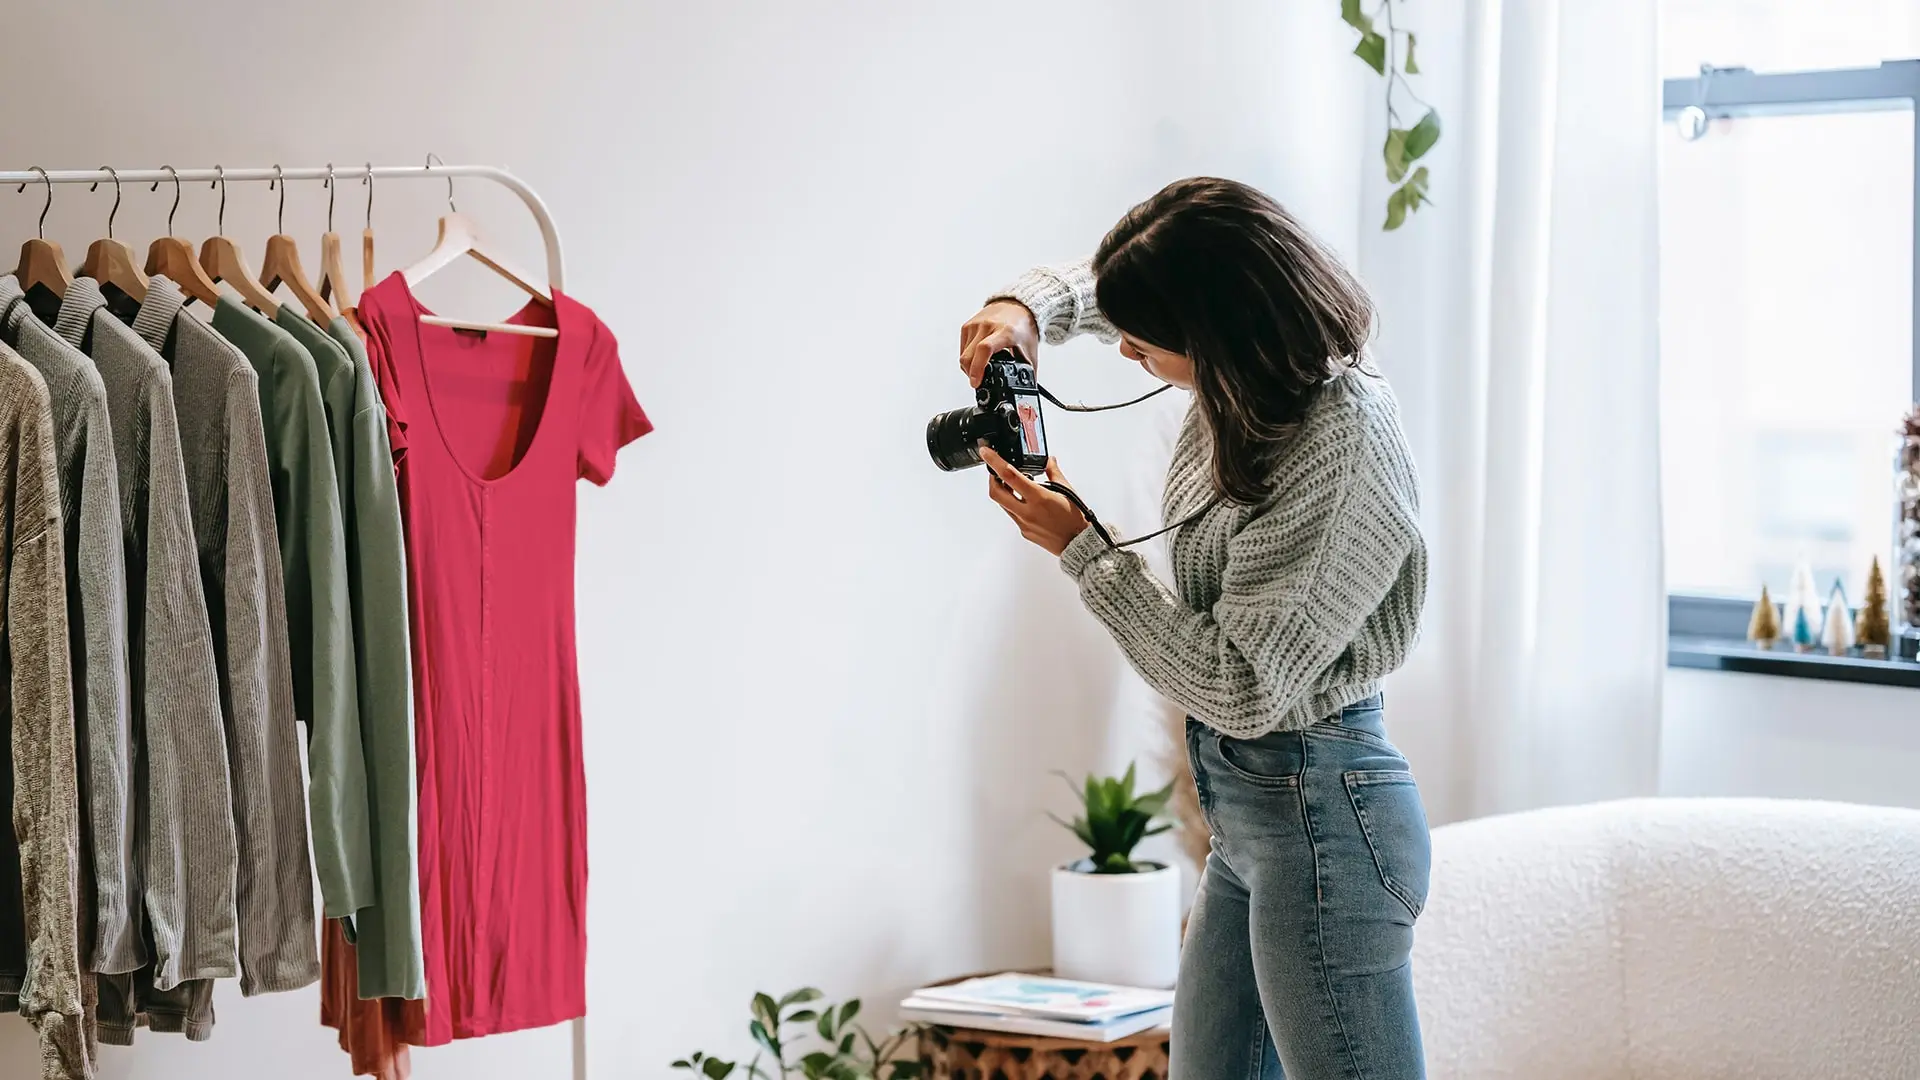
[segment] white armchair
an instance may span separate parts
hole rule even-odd
[[[1920,811],[1784,800],[1644,799],[1534,811],[1436,828],[1430,895],[1416,931],[1415,978],[1431,1080],[1707,1080],[1850,1080],[1920,1080]]]

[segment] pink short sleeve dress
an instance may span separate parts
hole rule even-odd
[[[377,383],[404,433],[395,443],[408,566],[415,705],[422,927],[428,991],[423,1010],[411,1004],[405,1042],[427,1045],[562,1022],[585,1014],[586,811],[575,640],[574,570],[577,480],[607,483],[619,449],[651,429],[621,367],[614,337],[592,311],[556,290],[552,307],[532,302],[511,321],[557,327],[558,338],[475,333],[422,324],[423,307],[398,273],[364,294],[360,308]]]

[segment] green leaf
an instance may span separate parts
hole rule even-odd
[[[779,1001],[778,1008],[783,1010],[791,1005],[819,1000],[823,996],[820,990],[812,988],[803,988],[789,993]]]
[[[670,1068],[677,1069],[685,1069],[689,1070],[693,1068],[692,1063],[685,1059],[682,1059],[673,1061]],[[694,1055],[697,1057],[700,1055]]]
[[[1353,52],[1365,62],[1378,74],[1384,75],[1386,71],[1386,38],[1368,29],[1363,35]]]
[[[1342,0],[1341,7],[1341,17],[1346,24],[1364,33],[1372,33],[1372,20],[1362,12],[1360,0]]]
[[[735,1064],[717,1059],[709,1058],[703,1064],[702,1071],[708,1080],[725,1080],[736,1068]]]
[[[1405,142],[1405,152],[1407,161],[1411,162],[1424,156],[1439,140],[1441,133],[1440,120],[1436,111],[1429,109],[1419,122],[1408,132]]]
[[[1416,64],[1415,53],[1417,45],[1417,36],[1411,31],[1407,31],[1407,48],[1404,69],[1405,74],[1419,74],[1420,70]]]
[[[818,1019],[816,1026],[816,1031],[823,1040],[832,1040],[835,1036],[835,1011],[828,1007]]]
[[[803,1074],[810,1078],[817,1078],[826,1075],[829,1067],[833,1061],[833,1056],[819,1050],[806,1055],[799,1061]]]
[[[862,1003],[860,999],[851,999],[841,1006],[838,1023],[842,1028],[853,1019],[860,1011]]]
[[[821,1015],[812,1009],[798,1011],[787,1016],[784,1022],[789,1023],[802,1024],[818,1020]]]
[[[1405,175],[1407,166],[1405,143],[1408,130],[1395,128],[1388,132],[1383,150],[1388,180],[1392,183],[1399,183]]]
[[[756,993],[753,999],[751,1008],[752,1016],[770,1030],[778,1026],[778,1009],[771,996],[764,993]]]
[[[1395,190],[1389,197],[1388,204],[1387,218],[1383,226],[1383,231],[1394,231],[1404,224],[1407,213],[1407,198],[1406,189],[1402,187]]]
[[[750,1033],[757,1043],[764,1048],[777,1059],[781,1056],[780,1044],[760,1019],[754,1019],[750,1025]]]
[[[1404,186],[1408,193],[1410,211],[1416,210],[1422,205],[1432,203],[1428,196],[1429,172],[1427,166],[1422,166],[1415,170]]]

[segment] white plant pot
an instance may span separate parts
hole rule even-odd
[[[1178,867],[1147,864],[1155,868],[1136,874],[1092,874],[1065,867],[1055,868],[1052,879],[1053,974],[1062,978],[1152,989],[1173,988],[1177,977],[1180,951],[1181,877]]]

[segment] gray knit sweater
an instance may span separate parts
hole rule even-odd
[[[1108,629],[1145,682],[1191,715],[1232,738],[1251,738],[1279,729],[1302,729],[1376,693],[1381,678],[1401,665],[1416,638],[1426,585],[1427,554],[1418,526],[1417,477],[1391,392],[1383,379],[1351,370],[1318,390],[1302,424],[1274,467],[1274,496],[1258,507],[1221,504],[1171,536],[1174,589],[1158,581],[1139,554],[1111,550],[1088,528],[1064,550],[1060,564],[1078,581],[1084,602]],[[1047,342],[1057,344],[1082,331],[1111,342],[1118,334],[1098,311],[1090,263],[1032,271],[1003,294],[1032,310]],[[1185,418],[1167,478],[1162,511],[1173,522],[1214,499],[1209,435],[1197,406]]]
[[[209,617],[225,727],[238,865],[236,881],[242,992],[247,995],[293,990],[319,978],[308,829],[293,696],[286,608],[256,372],[241,352],[184,309],[186,299],[175,282],[155,274],[131,326],[169,364],[189,505]]]
[[[127,651],[127,594],[120,521],[121,499],[105,388],[91,359],[34,316],[14,275],[0,276],[0,337],[39,371],[48,389],[54,419],[64,539],[73,696],[80,743],[80,794],[83,819],[82,850],[92,858],[93,931],[81,950],[90,970],[103,973],[131,972],[147,962],[135,857],[131,688]]]
[[[144,752],[145,791],[135,790],[144,829],[137,837],[148,929],[154,946],[154,986],[165,991],[187,979],[231,977],[238,974],[236,894],[237,857],[226,746],[208,615],[197,561],[169,368],[145,340],[107,311],[98,284],[79,277],[66,288],[55,329],[93,358],[106,389],[120,483],[128,592],[129,666],[136,692],[133,709],[136,743]]]

